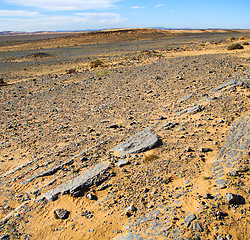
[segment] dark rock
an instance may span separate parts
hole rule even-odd
[[[160,144],[160,140],[156,134],[149,128],[147,128],[140,132],[139,132],[129,139],[113,148],[112,151],[117,152],[119,156],[130,154],[143,152],[147,150],[149,150],[159,145]]]
[[[87,210],[83,212],[82,211],[81,216],[85,216],[88,220],[89,219],[93,217],[93,215],[89,210],[88,212]]]
[[[217,220],[221,220],[224,219],[225,216],[228,216],[228,214],[221,211],[217,211],[219,212],[216,212],[216,218]]]
[[[119,125],[115,124],[112,124],[107,127],[109,128],[115,129],[119,128]]]
[[[54,212],[55,218],[60,219],[67,219],[69,216],[69,211],[68,211],[64,209],[58,209],[54,210]]]
[[[203,198],[206,199],[213,199],[213,196],[209,193],[205,193]]]
[[[126,211],[131,212],[136,212],[137,210],[137,208],[132,205],[130,206],[126,209]]]
[[[10,238],[8,234],[3,234],[5,235],[0,236],[0,240],[9,240]]]
[[[199,151],[205,153],[211,151],[213,151],[209,148],[200,148]]]
[[[245,201],[244,197],[241,196],[237,194],[227,193],[226,196],[226,200],[227,200],[229,204],[244,204],[245,202]]]

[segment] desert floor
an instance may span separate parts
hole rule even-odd
[[[250,232],[249,197],[249,152],[250,44],[250,31],[223,30],[182,30],[126,29],[84,33],[44,34],[36,35],[0,36],[0,194],[0,239],[89,239],[93,240],[112,239],[192,239],[241,240],[249,239]],[[228,45],[241,43],[244,49],[228,50]],[[65,216],[56,216],[56,209],[64,209]]]

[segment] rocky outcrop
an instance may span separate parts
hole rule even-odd
[[[44,194],[44,196],[47,200],[52,201],[56,200],[57,199],[59,194],[60,194],[64,195],[69,193],[72,195],[76,194],[80,191],[87,189],[91,186],[95,184],[98,184],[102,182],[109,177],[107,173],[109,168],[109,163],[107,162],[103,162],[83,172],[82,174],[75,178],[70,180],[67,182],[60,185]]]

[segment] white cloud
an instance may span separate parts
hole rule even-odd
[[[82,19],[86,21],[87,22],[91,22],[89,23],[95,22],[99,24],[107,24],[109,25],[121,23],[121,22],[126,21],[126,19],[122,19],[119,14],[115,13],[76,13],[75,15],[84,17]]]
[[[83,10],[96,9],[113,7],[114,3],[120,1],[121,0],[76,0],[72,1],[68,0],[5,0],[5,2],[16,4],[23,6],[34,7],[56,11],[69,10]]]
[[[143,9],[147,7],[142,6],[134,6],[131,8],[136,9]]]
[[[0,10],[0,16],[3,17],[35,17],[42,16],[37,12],[33,12],[22,10]]]
[[[156,7],[154,8],[157,8],[165,6],[167,4],[159,4],[154,6]]]
[[[25,31],[29,32],[40,31],[46,31],[69,30],[82,30],[93,29],[112,28],[119,27],[124,25],[127,19],[121,18],[119,14],[111,13],[91,13],[84,16],[60,16],[62,15],[54,16],[46,16],[33,18],[32,21],[29,19],[11,18],[5,19],[7,18],[0,18],[0,31]]]

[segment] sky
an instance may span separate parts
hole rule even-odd
[[[182,28],[205,29],[209,28],[238,29],[250,29],[250,0],[189,0],[0,0],[0,31],[24,31],[28,32],[41,31],[61,31],[92,30],[112,28],[130,28],[153,27],[178,28]]]

